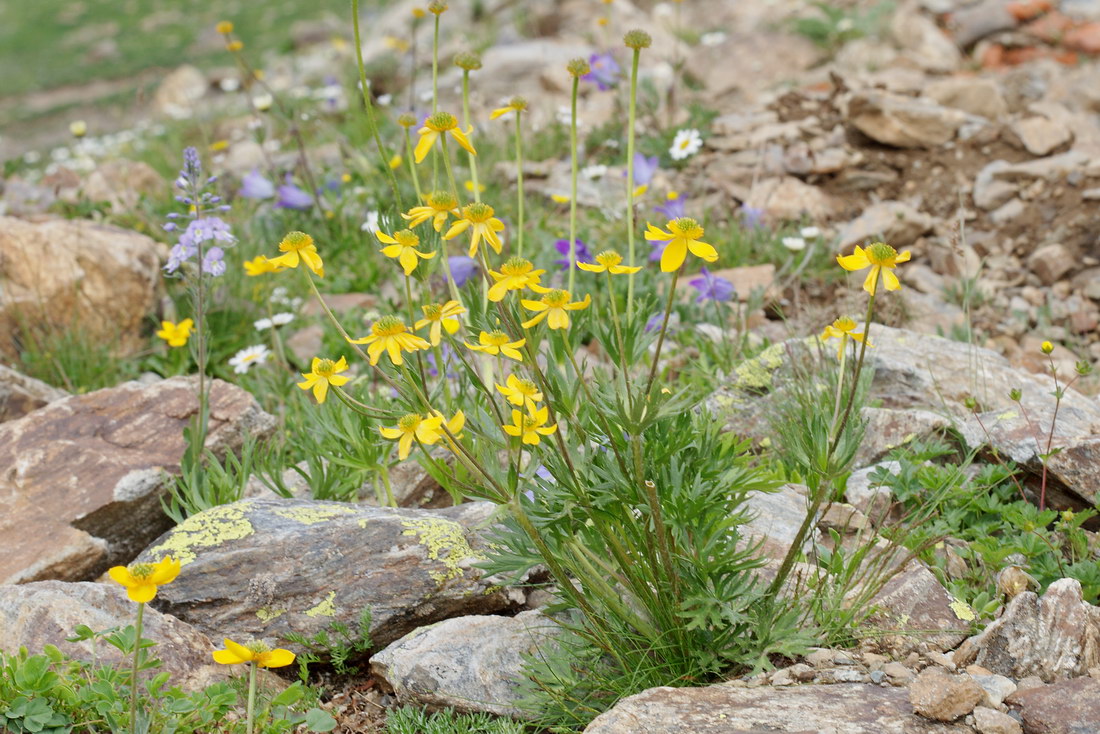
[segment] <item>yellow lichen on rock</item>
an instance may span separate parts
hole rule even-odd
[[[309,617],[317,617],[321,616],[330,617],[334,617],[336,613],[336,607],[334,603],[336,592],[330,590],[326,598],[313,607],[305,611],[304,614]]]
[[[228,541],[245,538],[254,532],[253,526],[244,514],[251,508],[251,503],[246,502],[212,508],[190,517],[173,529],[163,542],[147,552],[153,557],[170,555],[180,561],[181,566],[185,566],[196,559],[198,549],[216,547]]]
[[[341,515],[353,514],[357,513],[357,508],[339,505],[324,505],[308,507],[291,507],[274,510],[275,515],[307,525],[319,524]]]
[[[275,619],[283,615],[288,610],[282,609],[275,609],[268,607],[262,607],[256,611],[257,618],[266,623]]]
[[[407,520],[402,521],[402,525],[407,528],[402,535],[416,536],[420,544],[426,547],[428,558],[442,565],[444,570],[429,570],[429,576],[438,583],[442,584],[450,580],[461,577],[464,571],[461,563],[466,559],[471,558],[479,560],[485,559],[485,555],[473,550],[467,541],[463,527],[454,521],[435,518]]]
[[[782,365],[785,347],[782,342],[769,347],[753,358],[744,361],[734,369],[735,376],[734,387],[743,390],[760,390],[770,388],[772,384],[773,372]]]

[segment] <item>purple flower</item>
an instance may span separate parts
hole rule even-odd
[[[564,270],[568,270],[571,265],[569,258],[570,248],[570,241],[567,239],[559,239],[554,244],[556,250],[565,257],[554,262]],[[576,248],[575,250],[577,261],[582,262],[589,263],[593,262],[592,257],[586,245],[579,237],[576,241]]]
[[[175,273],[181,266],[185,262],[195,255],[197,250],[181,242],[173,246],[170,251],[168,261],[164,267],[165,271],[170,274]]]
[[[584,80],[594,82],[601,91],[606,91],[616,84],[620,77],[621,67],[610,53],[597,53],[591,55],[589,61],[591,72],[580,78]]]
[[[736,289],[731,281],[711,273],[707,267],[702,267],[701,276],[692,280],[688,283],[700,293],[695,302],[699,303],[708,300],[719,302],[731,300],[736,295]]]
[[[287,208],[299,210],[305,210],[313,207],[313,198],[309,193],[295,185],[292,181],[290,174],[287,174],[284,180],[284,184],[280,185],[277,190],[278,199],[274,205],[278,208]]]
[[[648,319],[645,326],[645,332],[650,333],[660,330],[663,320],[663,313],[658,312]]]
[[[743,203],[740,208],[743,227],[747,229],[758,229],[763,227],[763,221],[765,212],[762,208],[750,207],[747,203]]]
[[[452,256],[448,258],[451,273],[457,287],[462,287],[471,279],[475,276],[479,268],[477,262],[472,258],[465,256]]]
[[[431,377],[438,377],[439,371],[436,362],[434,350],[426,354],[426,360],[429,366],[428,373]],[[440,346],[444,364],[450,362],[453,366],[453,349],[448,342],[442,342]],[[447,370],[447,379],[457,379],[458,373],[453,367]]]
[[[673,195],[671,194],[665,205],[655,207],[655,211],[662,214],[669,220],[680,218],[686,216],[685,209],[685,199],[680,195]]]
[[[210,241],[224,242],[230,245],[237,242],[228,224],[218,217],[206,217],[192,220],[180,235],[177,244],[170,249],[169,259],[163,270],[169,273],[175,273],[183,263],[189,260],[197,254],[199,243]],[[204,256],[203,271],[213,275],[220,275],[226,270],[221,258],[225,255],[221,247],[211,247]],[[216,251],[216,255],[210,255]]]
[[[213,277],[217,277],[223,275],[226,270],[226,265],[224,261],[224,252],[221,247],[215,246],[207,250],[204,255],[202,262],[203,272]]]
[[[271,198],[275,195],[276,190],[274,184],[261,174],[258,169],[254,169],[242,178],[242,184],[239,194],[241,197],[261,200]]]
[[[657,156],[647,157],[640,153],[634,153],[634,187],[648,185],[657,171],[659,158]]]

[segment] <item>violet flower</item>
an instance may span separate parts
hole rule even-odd
[[[278,208],[288,208],[298,210],[307,210],[313,206],[313,198],[309,193],[295,185],[290,174],[287,174],[284,180],[284,184],[280,185],[277,190],[278,199],[274,205]]]
[[[479,269],[478,263],[472,258],[465,256],[452,256],[448,258],[450,270],[455,283],[456,287],[462,287],[475,276]]]
[[[765,213],[764,209],[750,206],[744,202],[740,208],[742,224],[745,229],[761,229],[764,225],[764,219]]]
[[[662,214],[669,220],[676,219],[686,216],[686,208],[685,210],[686,200],[682,195],[676,195],[672,198],[669,198],[665,204],[660,206],[655,206],[655,211]]]
[[[610,53],[595,53],[589,57],[590,72],[580,78],[586,81],[594,82],[601,91],[606,91],[615,85],[620,78],[621,68]]]
[[[567,239],[560,239],[554,242],[555,249],[565,257],[554,262],[563,270],[567,270],[571,267],[571,263],[569,259],[570,247],[570,241]],[[583,240],[577,238],[575,253],[578,262],[590,263],[593,262],[591,254]]]
[[[647,157],[640,153],[634,153],[634,177],[633,188],[647,185],[651,182],[659,167],[659,160],[657,156]]]
[[[242,185],[238,193],[243,198],[262,200],[271,198],[275,196],[276,190],[274,184],[260,173],[258,169],[254,169],[242,178]]]
[[[708,268],[704,266],[699,277],[689,281],[689,285],[699,292],[696,302],[700,303],[707,300],[719,302],[731,300],[736,295],[736,290],[732,282],[710,272]]]

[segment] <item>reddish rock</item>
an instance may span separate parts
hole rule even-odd
[[[984,698],[984,690],[969,674],[951,674],[938,667],[929,667],[920,673],[917,678],[909,687],[909,699],[915,710],[923,716],[940,721],[953,721],[971,713]]]
[[[1062,39],[1066,47],[1089,54],[1100,54],[1100,22],[1089,22],[1068,31]]]
[[[11,420],[22,416],[53,401],[65,397],[67,393],[38,380],[22,374],[0,364],[0,422]]]
[[[1025,733],[1030,734],[1094,734],[1100,726],[1100,681],[1092,678],[1076,678],[1052,685],[1034,688],[1015,693],[1012,699],[1013,708],[1019,711],[1022,717]]]

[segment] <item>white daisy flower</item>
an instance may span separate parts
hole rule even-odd
[[[701,45],[707,47],[712,47],[722,44],[728,37],[726,33],[718,31],[719,32],[711,32],[703,34],[700,38]]]
[[[368,211],[366,215],[365,220],[361,225],[360,229],[363,231],[373,233],[379,230],[379,211]]]
[[[702,146],[702,140],[701,135],[697,129],[683,129],[677,132],[672,145],[669,151],[671,157],[675,160],[683,160],[692,156],[698,152]]]
[[[801,229],[799,234],[806,239],[815,239],[820,236],[821,230],[815,226],[809,226]]]
[[[273,320],[270,318],[263,318],[254,322],[254,328],[258,331],[264,331],[273,327]]]
[[[608,171],[608,167],[606,165],[594,164],[581,169],[581,173],[586,179],[593,180],[604,177]]]
[[[806,246],[806,241],[801,237],[784,237],[782,240],[782,244],[790,251],[795,252],[804,250]]]
[[[255,345],[238,351],[236,355],[229,360],[229,364],[234,368],[234,372],[238,374],[245,374],[252,366],[265,364],[270,355],[270,351],[265,345]]]
[[[272,315],[271,321],[274,326],[279,326],[287,324],[294,320],[295,316],[293,313],[287,312],[282,312]]]
[[[252,103],[255,109],[262,112],[270,109],[275,102],[271,94],[263,93],[254,96],[252,99]]]

